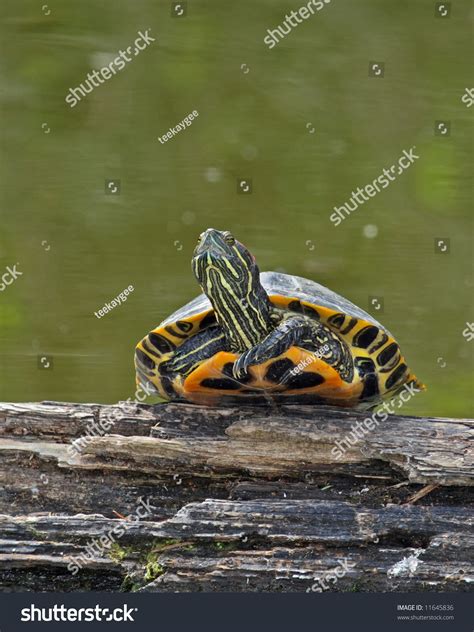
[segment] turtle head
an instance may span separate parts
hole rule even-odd
[[[211,228],[201,234],[193,256],[193,270],[204,292],[208,294],[207,289],[212,290],[212,283],[213,279],[229,284],[233,294],[241,300],[247,297],[249,285],[259,281],[260,272],[254,257],[245,246],[235,239],[229,231],[220,231]]]
[[[199,238],[192,260],[193,271],[201,287],[213,306],[219,324],[223,329],[232,351],[241,352],[256,345],[271,329],[270,311],[271,305],[267,295],[260,281],[260,272],[254,257],[244,245],[235,239],[230,232],[207,229]]]

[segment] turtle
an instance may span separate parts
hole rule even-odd
[[[229,232],[210,228],[200,236],[192,258],[192,268],[203,293],[169,316],[138,343],[135,350],[136,383],[148,393],[155,393],[165,400],[211,405],[275,402],[331,405],[355,408],[370,409],[396,394],[407,384],[414,384],[416,388],[425,388],[408,368],[393,335],[370,315],[340,295],[312,280],[279,272],[260,272],[254,255]]]

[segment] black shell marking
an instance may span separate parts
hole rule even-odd
[[[383,331],[379,331],[380,340],[377,342],[368,350],[370,354],[372,354],[378,349],[382,347],[388,341],[388,337],[386,333]]]
[[[343,324],[345,320],[345,315],[341,313],[336,313],[338,314],[334,314],[328,318],[328,323],[330,323],[334,328],[339,329]]]
[[[241,387],[237,381],[229,379],[221,378],[206,378],[200,382],[202,387],[215,389],[220,390],[239,390]]]
[[[363,384],[364,384],[362,392],[359,399],[363,401],[378,398],[380,392],[379,389],[379,384],[377,375],[374,373],[368,373],[363,379]]]
[[[217,321],[214,312],[209,312],[201,321],[199,326],[200,330],[202,330],[209,326],[216,324]]]
[[[186,339],[189,337],[186,335],[182,334],[178,332],[170,326],[166,326],[165,329],[165,330],[173,336],[182,339]]]
[[[288,389],[300,389],[314,387],[322,384],[325,380],[323,376],[317,373],[313,372],[304,372],[304,371],[294,376],[292,374],[286,382]]]
[[[319,320],[320,316],[319,312],[313,307],[307,305],[303,305],[299,300],[294,300],[289,303],[287,307],[290,311],[293,311]]]
[[[375,364],[372,359],[364,357],[355,357],[354,363],[358,371],[361,378],[370,373],[376,373],[376,368]]]
[[[407,365],[403,363],[399,365],[387,379],[385,386],[386,389],[389,390],[393,387],[400,381],[401,381],[404,376],[407,369]]]
[[[187,333],[192,330],[193,326],[193,324],[189,322],[185,321],[177,321],[176,325],[181,332]]]
[[[287,378],[291,375],[290,371],[295,368],[295,364],[288,358],[284,358],[274,361],[268,368],[265,375],[265,379],[275,383],[288,382]]]
[[[145,367],[149,369],[154,369],[156,365],[154,361],[146,354],[140,349],[136,349],[136,354],[137,358],[144,366]]]
[[[379,366],[385,366],[393,357],[397,353],[398,349],[398,345],[396,343],[392,343],[389,345],[378,354],[376,359]]]
[[[345,335],[351,331],[358,321],[358,319],[353,317],[351,317],[349,322],[344,328],[340,330],[341,335]]]
[[[152,332],[148,334],[148,338],[151,343],[160,353],[164,354],[172,352],[176,347],[173,343],[159,334]]]
[[[375,326],[369,325],[360,330],[353,338],[353,346],[366,349],[375,339],[379,333],[379,329]]]
[[[152,356],[160,356],[161,354],[157,353],[156,349],[152,349],[150,345],[148,343],[148,339],[146,338],[144,338],[141,342],[143,349]]]

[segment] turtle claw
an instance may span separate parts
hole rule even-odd
[[[252,363],[252,359],[248,350],[242,354],[234,364],[232,370],[234,378],[238,380],[241,380],[247,376],[249,367]]]

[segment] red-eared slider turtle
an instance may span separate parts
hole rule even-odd
[[[192,260],[193,270],[204,293],[193,300],[170,316],[138,343],[135,355],[137,383],[149,391],[152,387],[165,399],[214,404],[272,399],[288,403],[316,403],[368,408],[397,393],[407,383],[423,388],[408,368],[393,336],[369,314],[334,292],[311,280],[275,272],[260,273],[254,258],[249,251],[228,232],[209,229],[201,235]]]

